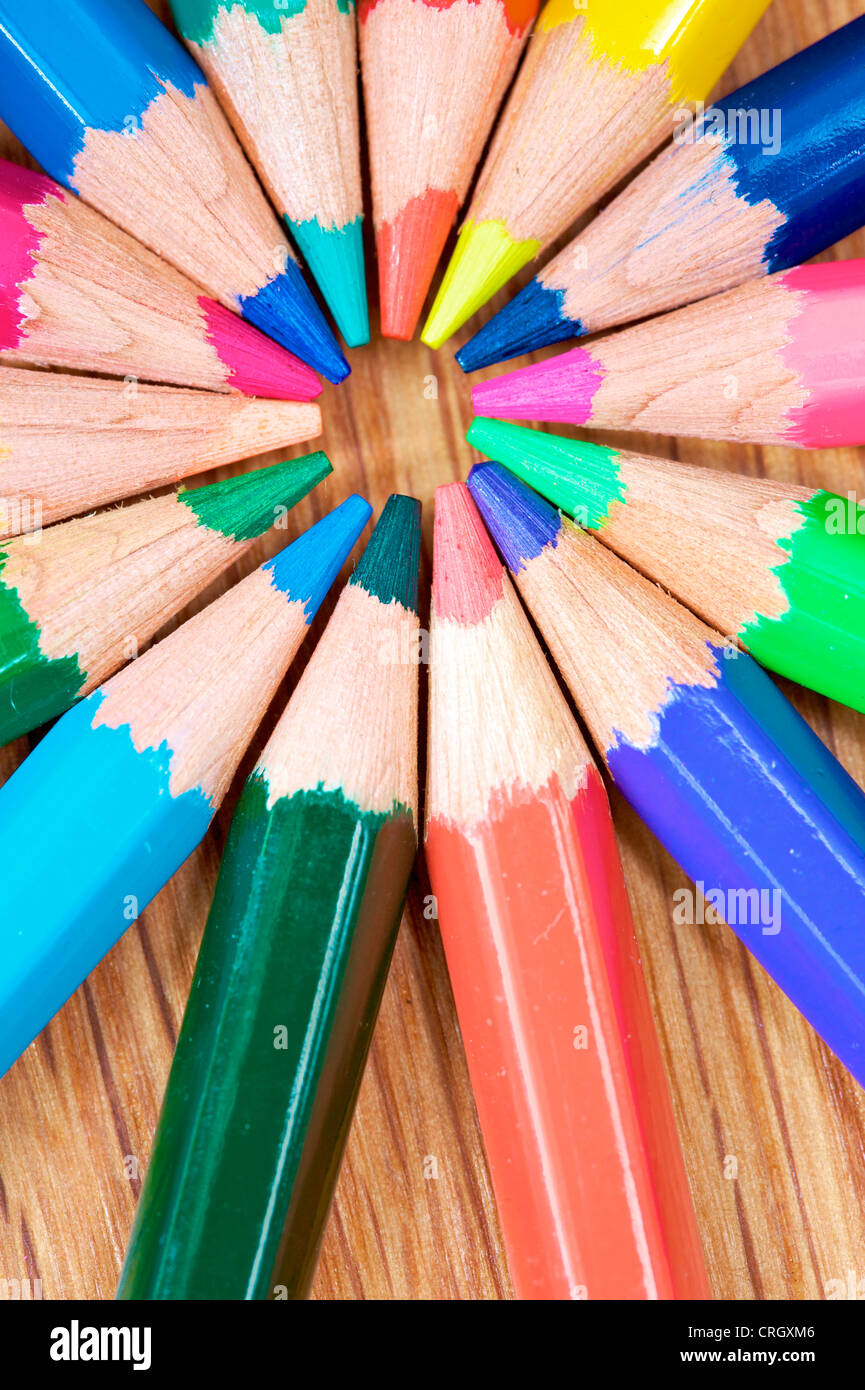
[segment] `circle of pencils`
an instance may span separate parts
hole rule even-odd
[[[762,1296],[819,1292],[824,1271],[862,1248],[860,1092],[865,1080],[865,793],[861,788],[865,695],[865,504],[854,488],[865,432],[865,261],[845,239],[865,223],[865,17],[843,4],[833,31],[798,0],[780,0],[737,58],[769,0],[547,0],[489,0],[0,0],[0,251],[0,752],[10,773],[0,791],[0,1300],[11,1268],[46,1270],[47,1295],[113,1292],[127,1300],[300,1300],[335,1287],[347,1294],[688,1301],[730,1297],[725,1278]],[[521,420],[706,441],[687,459],[520,426]],[[519,271],[522,288],[443,367],[436,350]],[[577,337],[588,341],[474,385],[461,374]],[[64,1270],[64,1220],[74,1225],[92,1277]],[[466,211],[417,345],[412,339],[462,205]],[[434,499],[428,624],[421,505]],[[366,294],[374,239],[380,312]],[[288,455],[325,432],[328,451]],[[725,1169],[748,1149],[740,1186]]]

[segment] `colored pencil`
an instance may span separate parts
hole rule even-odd
[[[865,796],[757,663],[495,463],[474,469],[468,485],[619,788],[696,885],[690,920],[725,921],[861,1084],[865,1073]],[[697,911],[699,898],[708,905],[705,919]],[[687,901],[679,901],[680,914],[688,921]]]
[[[739,641],[763,665],[828,696],[865,712],[865,507],[831,492],[678,463],[493,421],[476,420],[466,436],[476,449],[501,463],[599,538],[629,563],[677,597],[731,641]]]
[[[179,272],[48,177],[0,159],[0,361],[59,366],[219,391],[233,390],[273,398],[309,400],[321,392],[320,381],[309,367],[217,302],[205,296]]]
[[[65,713],[0,790],[0,841],[5,849],[0,889],[0,1074],[4,1073],[201,841],[225,794],[244,751],[296,651],[315,612],[369,516],[369,505],[354,495],[271,560]]]
[[[23,0],[0,0],[0,116],[50,175],[203,287],[207,294],[236,311],[333,382],[343,379],[349,368],[305,280],[289,244],[200,68],[143,0],[43,0],[34,6]]]
[[[577,347],[542,362],[506,373],[474,387],[473,402],[476,414],[712,439],[818,448],[865,444],[865,259],[802,266],[758,280],[602,338],[589,347]]]
[[[26,535],[5,543],[0,551],[0,745],[51,719],[98,686],[144,645],[168,620],[249,549],[253,543],[332,470],[324,453],[317,453],[201,487],[191,488],[60,524],[43,532],[37,545]]]
[[[424,329],[423,341],[437,348],[521,268],[532,260],[671,134],[684,109],[704,100],[768,5],[768,0],[675,0],[547,0],[485,163],[456,247]]]
[[[171,0],[172,12],[182,37],[210,82],[245,149],[313,273],[349,347],[368,342],[369,332],[363,254],[357,82],[357,51],[353,0],[292,0],[292,4],[278,5],[271,0]]]
[[[243,790],[232,824],[163,1106],[118,1295],[126,1299],[255,1299],[304,1296],[312,1274],[380,1001],[416,848],[417,659],[417,584],[421,506],[409,497],[392,496],[285,712]]]
[[[538,8],[538,0],[359,0],[359,30],[373,193],[373,207],[379,269],[382,333],[389,338],[412,338],[437,265]]]
[[[321,413],[318,405],[247,399],[237,396],[5,367],[0,369],[0,538],[28,531],[108,502],[159,487],[239,459],[313,438],[321,433]]]
[[[865,17],[860,17],[712,105],[696,122],[683,122],[672,143],[608,207],[455,355],[466,372],[561,341],[659,313],[807,260],[865,224]]]
[[[425,851],[516,1296],[522,1299],[638,1299],[710,1297],[696,1225],[604,785],[463,484],[454,483],[436,492],[431,655],[429,772]]]

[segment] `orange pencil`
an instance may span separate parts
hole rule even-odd
[[[692,1299],[710,1296],[686,1177],[604,787],[464,485],[451,484],[436,494],[426,854],[515,1290],[522,1299]]]
[[[538,0],[358,0],[359,37],[370,159],[380,288],[382,333],[389,338],[411,339],[440,256],[537,12]]]

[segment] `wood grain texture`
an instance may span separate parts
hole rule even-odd
[[[713,1288],[718,1299],[825,1297],[852,1278],[865,1281],[865,1096],[725,927],[674,926],[672,894],[686,880],[631,810],[614,794],[614,814]],[[0,1281],[40,1280],[43,1298],[112,1298],[233,803],[305,660],[303,648],[289,682],[274,704],[206,841],[0,1084]],[[436,925],[424,915],[430,884],[418,863],[315,1283],[315,1298],[494,1299],[510,1296],[510,1285]],[[371,346],[351,353],[352,378],[322,395],[326,448],[336,473],[296,509],[285,541],[354,489],[366,494],[378,512],[390,490],[414,492],[425,503],[422,590],[427,605],[434,487],[465,475],[473,456],[462,438],[470,420],[469,385],[445,348],[439,355],[417,343],[388,342],[375,333]],[[621,436],[615,444],[861,496],[865,451],[805,452]],[[861,0],[776,0],[724,80],[727,91],[862,11]],[[791,686],[785,686],[800,710],[859,782],[865,785],[865,717]],[[8,776],[30,747],[26,738],[0,751],[0,777]],[[276,547],[271,536],[244,557],[244,574]],[[865,255],[865,233],[837,248],[843,255]],[[0,152],[21,158],[20,148],[6,135]],[[205,599],[239,578],[238,566]],[[0,1297],[16,1294],[18,1284],[0,1282]],[[315,623],[308,653],[333,602]]]

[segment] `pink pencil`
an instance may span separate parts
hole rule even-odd
[[[535,364],[479,384],[473,391],[474,410],[481,415],[769,444],[782,443],[814,449],[865,443],[865,259],[797,267],[732,290]]]
[[[217,302],[204,295],[184,275],[48,177],[0,159],[0,361],[66,367],[153,382],[307,402],[320,393],[321,385],[313,369]]]

